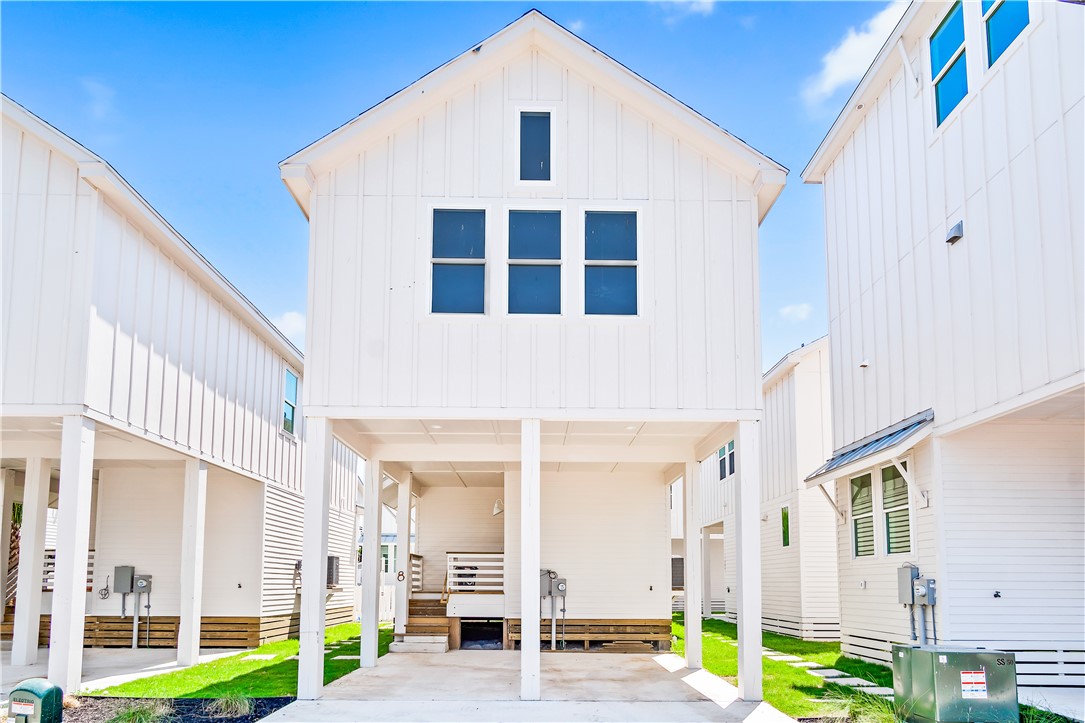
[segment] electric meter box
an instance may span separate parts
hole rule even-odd
[[[152,589],[152,575],[134,575],[133,579],[134,581],[134,592],[139,593],[149,593]]]
[[[1014,654],[998,651],[936,645],[914,646],[894,645],[892,649],[895,705],[900,714],[911,723],[1016,723],[1020,720]]]
[[[118,593],[132,593],[134,590],[134,566],[116,566],[114,569],[113,588],[113,592]]]
[[[63,713],[63,695],[61,689],[42,678],[31,678],[17,685],[10,693],[8,705],[8,721],[16,723],[61,723]]]

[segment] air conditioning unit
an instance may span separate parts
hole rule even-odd
[[[976,722],[989,723],[1017,723],[1020,719],[1017,692],[1015,656],[1011,653],[980,649],[938,645],[908,646],[895,644],[892,649],[895,705],[899,716],[910,723]]]
[[[339,585],[339,556],[328,556],[327,573],[327,587],[331,588]]]

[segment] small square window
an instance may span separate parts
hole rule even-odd
[[[514,265],[509,266],[509,314],[561,314],[561,291],[560,266],[552,265]]]
[[[557,260],[561,258],[561,211],[509,211],[509,259],[540,259]]]
[[[637,315],[636,289],[637,285],[637,270],[635,266],[586,266],[585,271],[585,313],[592,315]]]
[[[432,289],[431,312],[436,313],[471,313],[480,314],[485,312],[485,212],[481,210],[435,209],[433,214],[432,263]]]
[[[521,112],[520,117],[520,180],[531,181],[551,181],[551,140],[550,135],[551,121],[550,112]]]

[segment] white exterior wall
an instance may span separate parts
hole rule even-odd
[[[3,351],[2,400],[5,405],[79,404],[83,401],[87,326],[86,299],[96,202],[96,192],[80,180],[76,160],[4,115],[2,143],[2,261]]]
[[[472,79],[470,71],[449,85],[429,87],[433,102],[421,116],[389,129],[368,147],[329,169],[316,169],[311,218],[309,349],[318,350],[307,368],[310,409],[327,405],[330,411],[363,407],[570,409],[757,409],[758,344],[734,344],[734,339],[757,339],[757,205],[751,182],[739,179],[715,158],[650,117],[653,104],[624,102],[587,78],[592,68],[571,69],[535,48]],[[563,315],[550,318],[506,316],[507,211],[511,208],[555,209],[563,212]],[[639,222],[639,316],[632,318],[583,316],[583,211],[587,209],[637,210]],[[434,208],[484,208],[487,213],[487,313],[483,315],[432,315],[430,284],[431,221]],[[519,108],[550,108],[554,126],[553,184],[526,186],[516,181],[516,126]],[[725,270],[727,284],[710,275],[711,268]]]
[[[989,70],[975,3],[965,3],[969,94],[940,128],[934,128],[928,37],[952,3],[944,2],[923,7],[917,27],[908,30],[907,49],[923,87],[917,96],[910,92],[899,64],[889,80],[873,88],[857,126],[833,157],[824,176],[835,449],[928,408],[935,409],[937,425],[950,424],[1082,372],[1085,186],[1081,160],[1085,155],[1083,27],[1080,8],[1062,3],[1029,2],[1030,25]],[[965,238],[953,245],[945,243],[947,229],[963,219]]]
[[[953,642],[1017,652],[1019,684],[1085,684],[1085,630],[1083,626],[1085,575],[1085,447],[1081,423],[1013,423],[996,421],[946,437],[942,442],[945,575],[939,586],[946,605],[940,620],[940,633]]]
[[[150,469],[106,468],[99,471],[96,536],[93,545],[95,552],[95,590],[105,586],[107,575],[112,579],[115,565],[134,565],[137,574],[152,574],[151,615],[179,615],[182,509],[184,483],[182,467]],[[214,468],[209,470],[202,612],[204,616],[257,616],[260,610],[260,514],[261,484]],[[106,601],[89,595],[87,615],[120,615],[121,595],[115,593]],[[128,614],[132,612],[133,598],[129,595]]]
[[[151,235],[144,222],[118,210],[110,201],[103,202],[97,233],[88,371],[87,406],[139,433],[150,435],[194,451],[219,464],[300,490],[300,459],[298,437],[282,431],[283,384],[286,368],[301,376],[297,361],[290,361],[219,293],[208,288],[180,263],[174,250]]]
[[[276,616],[294,614],[300,612],[300,601],[295,584],[295,563],[301,560],[304,529],[304,496],[280,485],[265,485],[263,509],[262,549],[263,553],[263,584],[261,616]],[[353,606],[358,545],[355,512],[360,458],[338,440],[333,440],[332,478],[329,505],[328,555],[338,556],[340,567],[340,588],[327,598],[327,609]]]
[[[668,619],[671,615],[671,571],[666,486],[661,475],[650,474],[541,472],[541,567],[555,570],[568,580],[567,619]],[[519,563],[520,526],[519,521],[520,479],[518,473],[508,473],[505,478],[506,617],[520,618]]]
[[[505,551],[504,538],[505,515],[509,514],[507,501],[505,512],[497,516],[492,515],[495,500],[503,497],[503,490],[499,487],[437,487],[420,487],[419,513],[423,521],[415,532],[417,554],[423,555],[423,589],[427,591],[441,591],[444,585],[448,552],[494,552]]]

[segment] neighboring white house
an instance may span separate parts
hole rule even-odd
[[[399,482],[398,500],[418,499],[419,551],[427,614],[442,628],[471,619],[495,620],[505,628],[504,644],[520,648],[522,699],[540,696],[540,642],[550,642],[549,599],[540,611],[541,569],[567,579],[566,618],[576,643],[636,642],[667,645],[671,616],[667,484],[682,476],[696,478],[700,462],[731,438],[746,453],[740,466],[751,490],[756,490],[760,412],[757,228],[784,185],[786,170],[534,10],[497,33],[283,162],[281,176],[310,222],[307,383],[307,480],[327,479],[331,439],[340,439],[368,459],[363,557],[362,666],[377,665],[377,598],[378,565],[380,470]],[[315,585],[304,588],[299,698],[315,698],[322,688],[323,590]],[[750,584],[740,596],[740,695],[760,699],[759,590]],[[745,580],[759,579],[756,495],[738,495],[739,554]],[[311,483],[306,500],[306,565],[321,566],[326,502]],[[408,614],[409,556],[401,556],[395,633],[408,646],[415,631]],[[689,665],[700,665],[699,583],[686,616]],[[697,483],[686,487],[686,511],[698,511]],[[409,527],[397,519],[397,534],[410,535]]]
[[[839,602],[836,551],[836,504],[819,490],[806,489],[802,482],[808,471],[830,454],[829,375],[828,340],[825,336],[786,355],[763,376],[764,418],[762,422],[760,527],[762,568],[762,627],[776,632],[813,640],[836,640],[839,636]],[[701,463],[702,501],[701,523],[704,527],[702,558],[702,598],[707,616],[709,599],[714,613],[722,613],[730,622],[736,622],[737,583],[735,549],[735,485],[741,481],[734,443],[728,440],[713,457]],[[672,514],[672,538],[681,537],[681,519]],[[672,539],[672,556],[683,556],[683,539]],[[681,496],[681,482],[676,482],[675,496]]]
[[[300,353],[106,162],[9,99],[3,97],[3,367],[0,406],[3,482],[0,570],[6,635],[12,636],[10,664],[33,664],[47,641],[49,678],[68,692],[79,688],[83,645],[124,645],[132,639],[134,597],[113,592],[117,566],[133,566],[136,575],[151,575],[149,595],[141,595],[139,645],[176,646],[182,664],[195,662],[200,645],[248,647],[298,631],[297,563],[301,560],[302,360]],[[358,458],[344,445],[333,449],[328,524],[333,531],[327,551],[348,565],[339,583],[326,590],[331,619],[351,620]],[[9,551],[14,503],[22,505],[18,550]],[[16,552],[17,564],[8,569],[9,552]]]
[[[915,3],[910,6],[803,173],[804,181],[824,185],[832,378],[833,456],[807,479],[812,486],[835,482],[842,523],[838,528],[842,644],[845,654],[887,661],[891,643],[912,641],[908,607],[898,601],[898,569],[908,564],[936,582],[935,603],[916,610],[917,638],[1016,652],[1019,686],[1081,686],[1085,681],[1085,439],[1083,375],[1085,220],[1085,8],[1061,2],[986,1]]]

